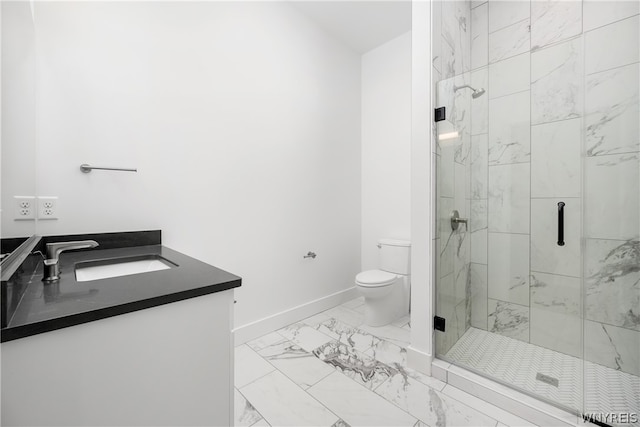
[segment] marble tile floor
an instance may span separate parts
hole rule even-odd
[[[640,413],[640,377],[633,375],[512,338],[470,327],[444,357],[449,361],[511,384],[521,389],[571,408],[581,409],[584,401],[586,413]],[[557,379],[557,386],[548,384],[537,379],[538,373]],[[627,424],[626,426],[640,427],[640,424]]]
[[[386,327],[374,328],[363,325],[364,309],[362,297],[346,303],[236,347],[235,366],[235,426],[242,426],[504,426],[533,425],[525,420],[436,379],[407,368],[406,353],[410,332],[409,318],[403,318]]]

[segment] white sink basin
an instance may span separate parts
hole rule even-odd
[[[154,256],[143,259],[116,259],[104,261],[82,263],[76,265],[76,280],[79,282],[96,280],[150,272],[163,270],[173,268],[173,264],[159,257]]]

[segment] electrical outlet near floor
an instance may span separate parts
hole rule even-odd
[[[57,215],[58,201],[58,197],[44,196],[38,196],[38,219],[43,220],[53,220],[58,219]]]
[[[14,196],[14,201],[15,211],[14,220],[35,220],[35,204],[36,199],[32,196]]]

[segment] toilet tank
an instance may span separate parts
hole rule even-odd
[[[410,275],[410,253],[411,243],[405,240],[384,238],[378,241],[379,253],[379,265],[381,270],[397,274],[406,275]]]

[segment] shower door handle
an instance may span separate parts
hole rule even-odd
[[[558,208],[558,237],[557,242],[558,246],[563,246],[565,245],[564,238],[564,208],[565,204],[564,202],[560,202],[557,204]]]

